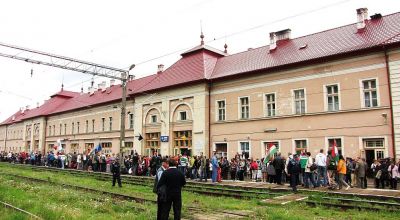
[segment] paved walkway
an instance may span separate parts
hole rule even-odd
[[[298,191],[317,191],[330,193],[335,194],[343,194],[356,195],[373,196],[377,197],[381,196],[386,197],[391,197],[395,198],[400,199],[400,190],[381,189],[371,188],[364,189],[358,188],[351,188],[348,190],[331,190],[326,187],[320,187],[313,189],[307,189],[302,187],[298,187]],[[291,189],[288,184],[280,185],[260,182],[238,181],[225,180],[220,183],[205,182],[189,181],[190,182],[195,182],[201,184],[209,184],[213,185],[215,184],[223,186],[230,186],[244,188],[248,188],[269,189],[273,191],[275,190],[278,191],[282,190],[283,191],[290,191]]]

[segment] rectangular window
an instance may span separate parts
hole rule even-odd
[[[92,131],[94,134],[95,130],[95,119],[93,119],[92,122]]]
[[[175,148],[191,148],[192,146],[192,131],[190,130],[186,130],[188,131],[175,131],[174,134],[174,138]]]
[[[60,126],[59,135],[63,134],[62,133],[62,124],[60,124],[59,128]]]
[[[364,107],[377,107],[378,105],[377,91],[376,84],[376,80],[374,79],[370,80],[366,80],[362,81],[363,87],[364,105]]]
[[[74,133],[75,126],[74,128],[74,122],[72,122],[71,134],[75,134]]]
[[[55,136],[55,125],[53,125],[53,136]]]
[[[271,93],[273,94],[267,94],[265,95],[266,103],[265,102],[266,106],[266,115],[270,117],[273,116],[275,116],[276,107],[275,98],[275,94]]]
[[[306,105],[305,100],[305,90],[303,89],[293,90],[294,94],[294,100],[295,110],[295,114],[305,114]]]
[[[340,138],[331,138],[329,139],[328,140],[328,152],[331,152],[332,150],[333,145],[334,147],[334,145],[336,141],[336,146],[338,150],[339,155],[342,155],[342,139]]]
[[[384,151],[382,150],[376,150],[376,158],[377,160],[385,158],[384,157]]]
[[[89,123],[87,119],[85,122],[85,132],[88,133],[89,132],[89,128],[87,127],[89,127]]]
[[[384,138],[372,138],[370,139],[364,139],[364,147],[367,148],[383,148],[384,146]]]
[[[279,142],[275,141],[271,141],[267,142],[264,142],[265,155],[266,154],[268,153],[268,149],[269,149],[273,146],[275,146],[277,150],[275,154],[273,155],[276,156],[277,156],[277,153],[281,151],[280,150]]]
[[[305,152],[307,149],[307,140],[295,140],[295,153],[299,155],[302,153],[300,152]]]
[[[102,118],[102,131],[105,131],[105,118]]]
[[[80,122],[77,122],[77,134],[81,133],[80,132]]]
[[[101,142],[101,147],[104,148],[111,148],[112,147],[112,143],[110,142],[103,142],[102,144]]]
[[[51,136],[51,126],[49,126],[49,134],[47,135]]]
[[[328,85],[330,86],[326,86],[327,97],[328,111],[338,111],[339,109],[339,96],[338,85]]]
[[[112,119],[114,118],[110,117],[109,118],[109,130],[112,131],[113,130],[112,127]]]
[[[240,145],[240,152],[241,152],[243,156],[244,154],[246,158],[248,158],[250,153],[250,147],[249,142],[241,142],[239,143]]]
[[[218,109],[218,121],[224,121],[226,116],[225,115],[226,110],[225,107],[225,101],[223,100],[219,101],[217,101]]]
[[[146,133],[145,138],[146,136],[146,147],[149,148],[159,148],[160,146],[160,132],[156,132],[154,133]]]
[[[187,120],[187,116],[186,111],[182,111],[180,112],[179,113],[181,122],[182,121],[183,121]]]
[[[67,124],[64,124],[64,135],[68,134],[67,133]]]
[[[151,115],[151,123],[157,123],[157,115]]]
[[[244,97],[240,98],[240,115],[241,119],[248,119],[249,117],[249,98],[247,97]]]
[[[129,114],[129,129],[133,129],[134,127],[134,115],[133,114]]]

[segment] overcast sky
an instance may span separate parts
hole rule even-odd
[[[263,0],[149,0],[143,1],[115,0],[111,1],[99,0],[2,0],[0,6],[0,42],[16,45],[124,69],[133,64],[138,64],[131,73],[139,78],[156,72],[158,63],[168,67],[178,60],[183,51],[199,45],[201,23],[205,38],[206,44],[222,50],[226,41],[228,45],[228,53],[233,54],[252,48],[269,45],[269,33],[288,28],[292,29],[292,38],[302,36],[356,22],[356,8],[367,7],[370,15],[377,13],[384,15],[400,11],[400,0],[332,0],[328,1],[314,0],[285,0],[281,1]],[[59,91],[63,82],[66,90],[79,91],[82,86],[86,92],[92,76],[79,73],[32,64],[0,57],[0,121],[4,120],[24,106],[36,107],[36,102],[41,104],[53,94]],[[95,85],[104,80],[95,77]],[[6,51],[0,47],[0,53]],[[162,57],[151,61],[147,61],[158,57]],[[29,75],[33,68],[33,76]],[[168,56],[162,55],[174,53]]]

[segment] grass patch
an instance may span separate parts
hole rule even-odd
[[[93,188],[155,200],[156,198],[151,187],[145,186],[123,184],[123,188],[113,188],[110,181],[101,180],[88,175],[75,176],[66,172],[56,172],[30,169],[6,164],[0,164],[0,186],[0,198],[27,210],[47,219],[155,219],[156,209],[156,204],[141,204],[108,198],[108,197],[78,190],[65,189],[54,184],[18,183],[11,177],[7,177],[5,173],[10,173],[53,181],[57,183],[63,183]],[[321,206],[311,207],[303,202],[290,203],[286,205],[273,205],[262,203],[259,198],[241,199],[226,197],[213,197],[187,191],[183,191],[183,208],[182,213],[185,217],[190,219],[192,212],[188,207],[195,207],[205,213],[217,213],[221,210],[252,213],[251,219],[335,219],[339,218],[344,219],[395,219],[399,218],[399,212],[377,212],[365,210],[361,212],[354,210],[343,211],[339,209],[325,207]],[[317,192],[306,195],[314,195],[317,200],[329,195]],[[133,207],[143,208],[144,212]],[[9,216],[13,214],[7,211]]]

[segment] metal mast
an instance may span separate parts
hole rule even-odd
[[[80,60],[64,56],[49,53],[31,49],[13,45],[2,43],[0,41],[0,56],[4,57],[23,61],[31,63],[36,64],[44,65],[67,70],[79,72],[86,74],[120,80],[122,89],[121,112],[120,144],[119,149],[119,153],[120,153],[125,144],[125,118],[126,110],[127,80],[129,76],[129,71],[133,69],[136,66],[134,64],[127,70],[116,68],[94,63]]]

